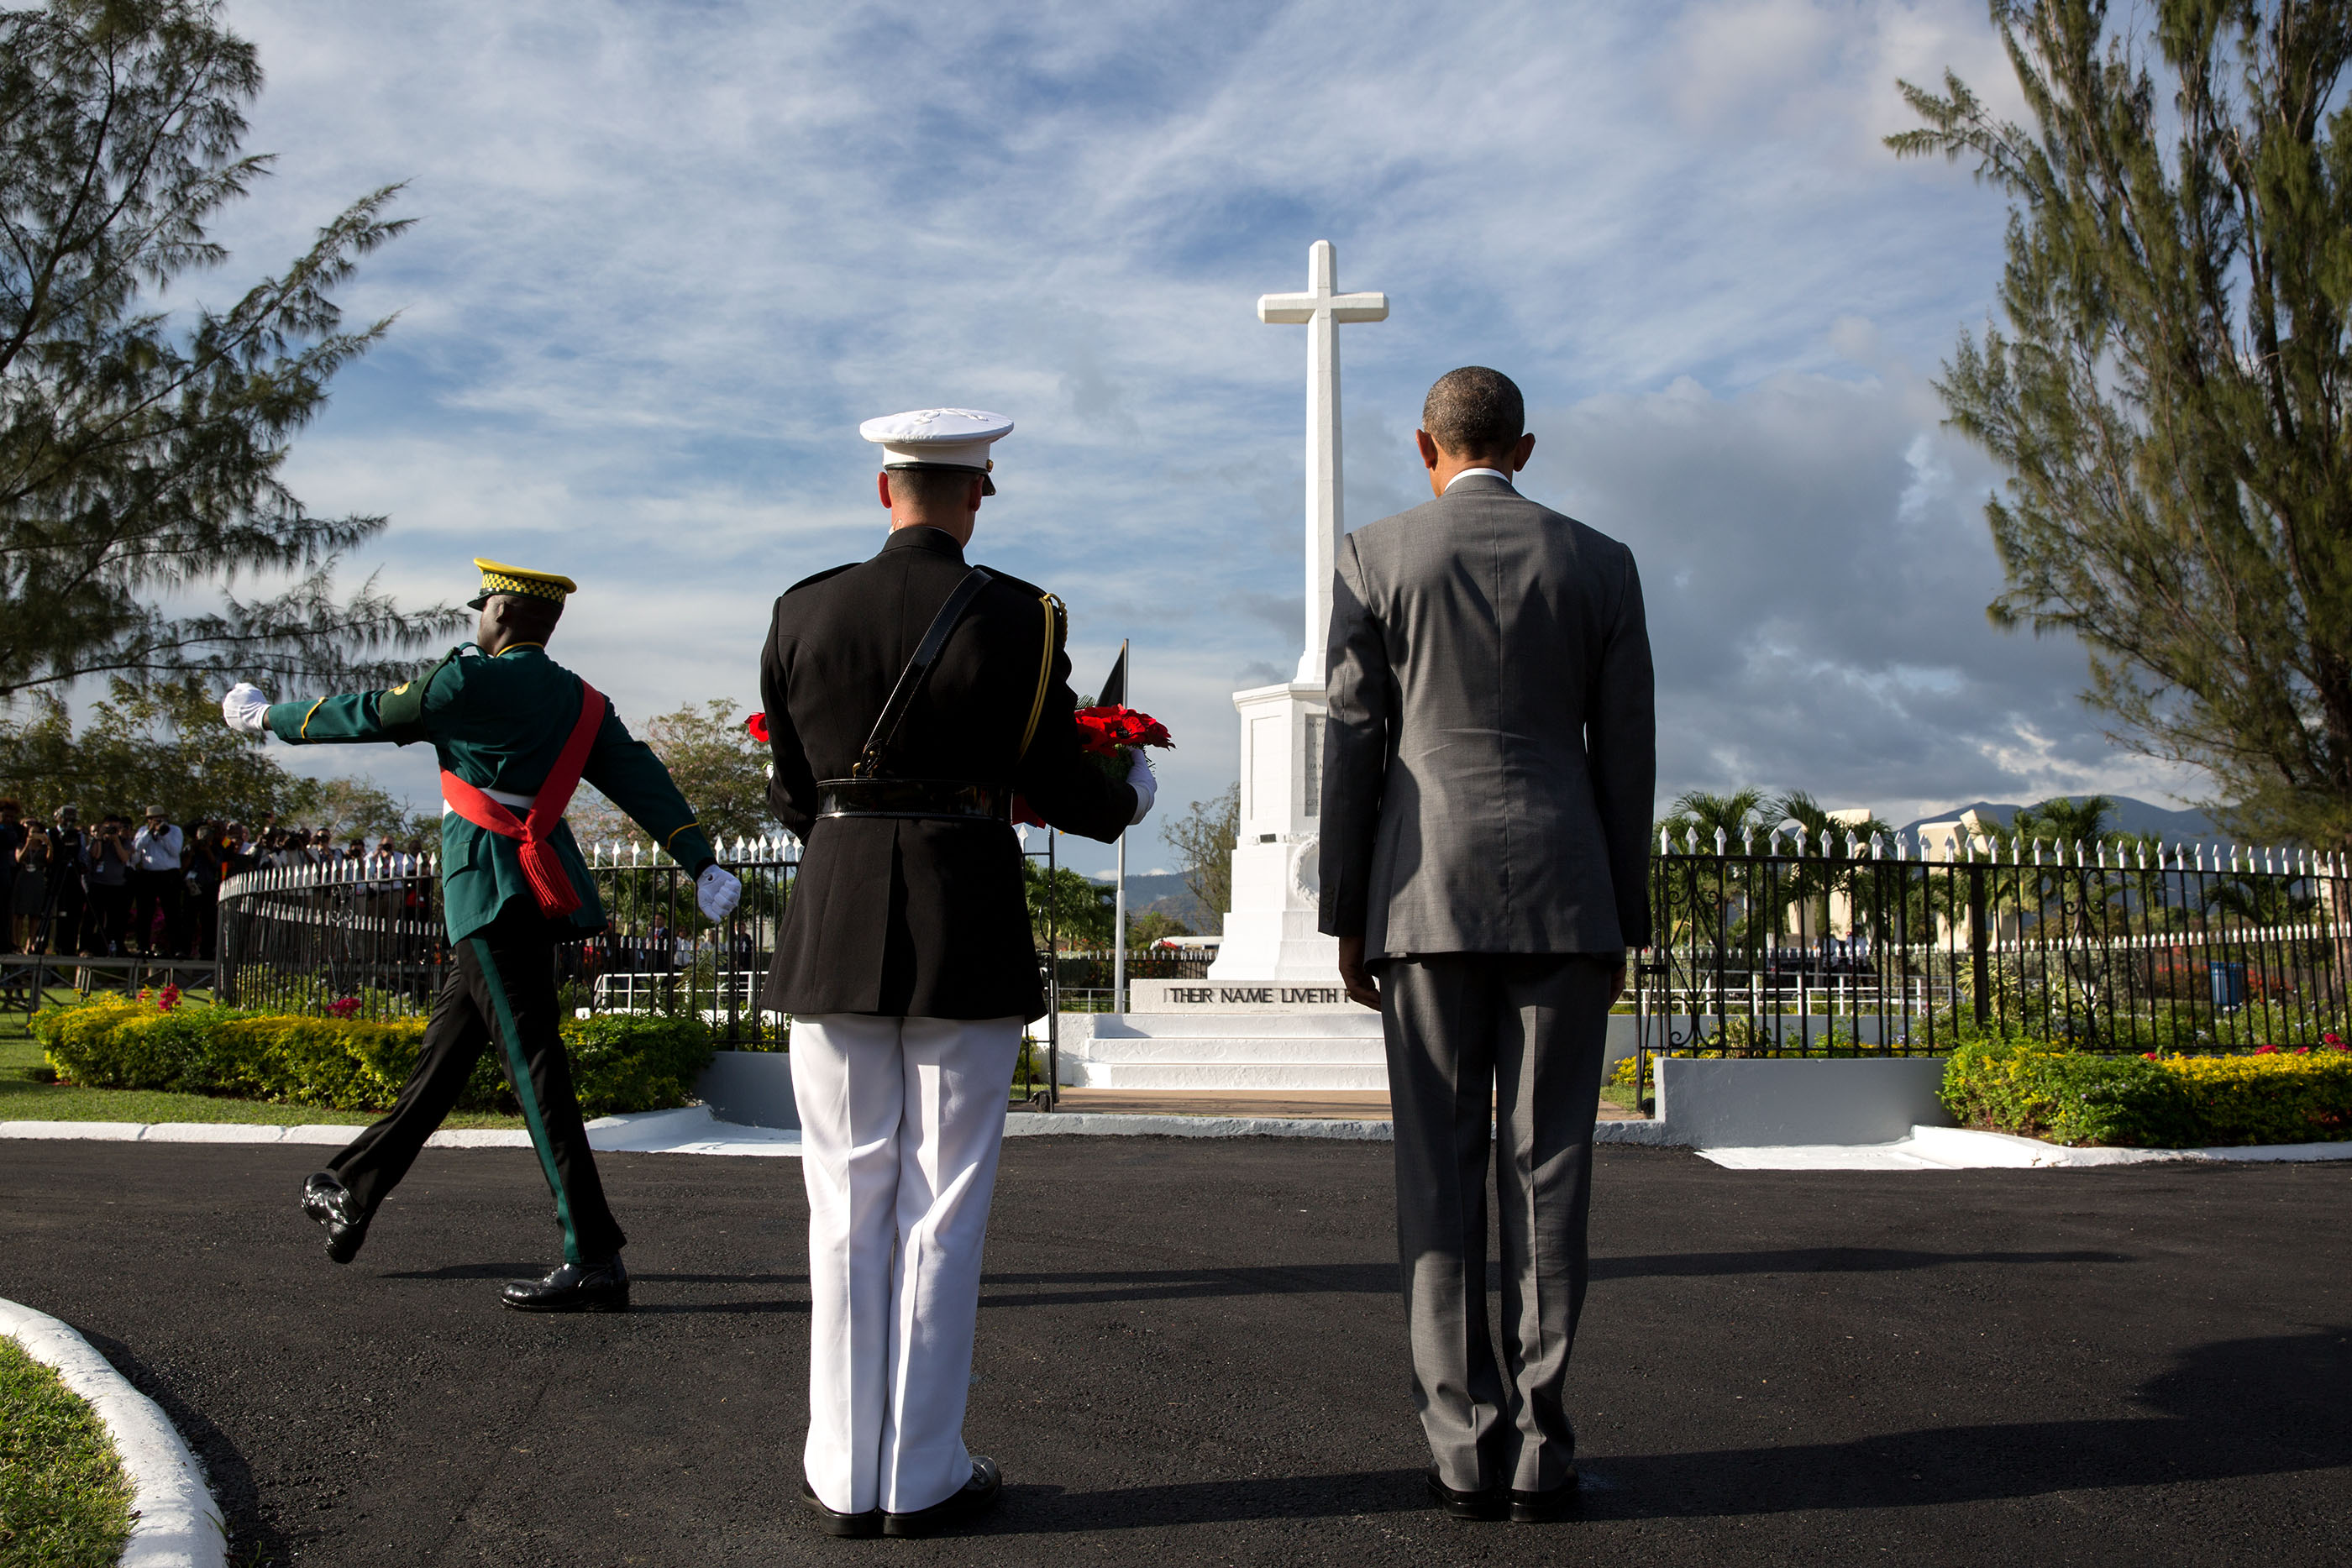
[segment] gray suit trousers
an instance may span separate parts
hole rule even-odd
[[[1574,1433],[1564,1406],[1564,1381],[1587,1284],[1591,1151],[1615,956],[1454,954],[1393,959],[1382,967],[1383,1019],[1394,1120],[1399,1247],[1417,1408],[1443,1484],[1465,1491],[1500,1485],[1534,1492],[1561,1485],[1574,1455]],[[1486,1179],[1492,1141],[1501,1256],[1500,1344],[1490,1331],[1486,1300]]]

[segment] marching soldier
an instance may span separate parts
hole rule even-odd
[[[660,759],[629,733],[605,696],[549,658],[545,646],[575,585],[569,578],[476,559],[482,573],[478,637],[397,688],[273,705],[251,684],[236,685],[222,703],[230,727],[299,744],[377,741],[433,743],[443,768],[442,875],[446,924],[455,955],[411,1076],[393,1109],[307,1181],[302,1209],[327,1230],[327,1256],[344,1264],[362,1248],[371,1218],[456,1102],[483,1049],[494,1047],[520,1106],[563,1232],[563,1261],[542,1280],[508,1283],[502,1303],[523,1312],[626,1311],[630,1286],[620,1255],[625,1241],[602,1191],[557,1027],[554,946],[583,939],[605,925],[596,889],[562,814],[584,777],[696,873],[698,903],[709,918],[723,919],[740,898],[740,883],[721,867]]]
[[[823,1530],[839,1536],[929,1536],[992,1505],[1002,1485],[994,1462],[970,1455],[961,1440],[987,1213],[1023,1026],[1045,1011],[1010,808],[1016,790],[1047,823],[1108,842],[1150,810],[1156,786],[1140,759],[1120,783],[1081,755],[1060,602],[1036,587],[965,562],[981,500],[994,492],[988,451],[1013,422],[969,410],[931,410],[866,422],[860,434],[885,448],[877,488],[892,529],[877,556],[802,581],[777,600],[761,668],[773,763],[770,803],[806,846],[766,991],[766,1006],[794,1015],[792,1062],[811,1214],[812,1374],[803,1492]]]

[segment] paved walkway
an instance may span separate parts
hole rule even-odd
[[[291,1147],[0,1143],[0,1293],[68,1319],[167,1408],[210,1466],[245,1564],[898,1563],[1617,1564],[1636,1568],[1772,1563],[2295,1565],[2341,1563],[2352,1500],[2352,1168],[2337,1166],[1883,1173],[1728,1172],[1677,1150],[1599,1149],[1594,1282],[1573,1377],[1593,1517],[1574,1527],[1463,1526],[1423,1508],[1394,1280],[1389,1147],[1334,1143],[1025,1137],[1005,1148],[968,1435],[1007,1468],[1008,1501],[985,1534],[936,1543],[835,1543],[807,1534],[794,1503],[808,1346],[798,1164],[611,1154],[599,1161],[633,1245],[641,1311],[622,1319],[528,1319],[494,1306],[498,1281],[549,1262],[547,1195],[527,1151],[428,1150],[354,1267],[327,1265],[291,1199],[319,1152]]]

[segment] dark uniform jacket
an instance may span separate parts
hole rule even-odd
[[[1321,804],[1320,915],[1323,932],[1364,938],[1370,957],[1439,953],[1614,953],[1649,944],[1648,850],[1655,771],[1653,673],[1638,573],[1626,546],[1521,496],[1499,477],[1463,476],[1439,499],[1349,533],[1339,550],[1330,632]]]
[[[919,526],[895,531],[876,558],[809,579],[778,599],[761,666],[774,768],[768,798],[776,815],[806,846],[783,919],[764,1005],[795,1014],[852,1013],[952,1019],[1037,1018],[1045,1010],[1024,894],[1021,849],[1011,827],[997,821],[817,817],[817,779],[847,778],[895,684],[940,607],[969,570],[952,536]],[[1013,788],[1051,825],[1104,841],[1115,841],[1134,814],[1137,792],[1081,755],[1058,607],[1038,588],[999,574],[961,619],[901,724],[883,777],[959,780]],[[1034,712],[1037,725],[1024,752],[1021,741]]]

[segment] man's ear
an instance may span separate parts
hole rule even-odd
[[[971,481],[968,493],[966,504],[966,511],[975,513],[981,507],[984,497],[986,481],[984,476],[976,476]]]
[[[877,492],[881,505],[887,509],[894,507],[887,470],[877,472]]]
[[[1442,458],[1441,449],[1426,431],[1417,429],[1415,434],[1417,445],[1425,468],[1433,471],[1438,465]]]
[[[1513,450],[1510,460],[1510,471],[1516,473],[1523,470],[1530,456],[1535,444],[1536,438],[1532,433],[1526,433],[1519,438]]]

